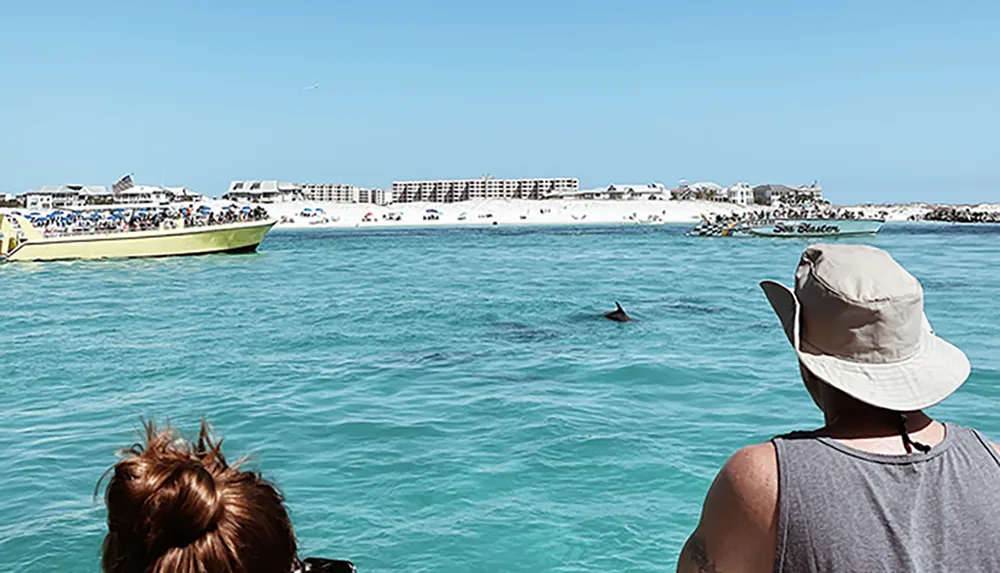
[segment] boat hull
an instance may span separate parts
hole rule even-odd
[[[95,259],[161,257],[195,255],[215,253],[230,253],[253,252],[276,221],[258,221],[254,222],[164,230],[139,231],[30,239],[18,245],[5,256],[8,261],[46,261],[70,259]]]
[[[749,224],[744,231],[749,234],[756,236],[769,237],[787,237],[810,238],[876,234],[884,224],[883,220],[865,219],[779,219],[763,223]]]

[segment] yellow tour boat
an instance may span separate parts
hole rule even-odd
[[[46,261],[68,259],[93,259],[177,256],[216,253],[240,253],[253,252],[276,222],[272,219],[224,223],[201,226],[185,226],[182,219],[148,230],[132,230],[108,232],[88,232],[48,236],[34,227],[31,221],[18,214],[0,214],[0,258],[7,261]]]

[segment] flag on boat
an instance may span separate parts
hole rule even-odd
[[[134,183],[131,174],[127,174],[119,179],[117,182],[112,185],[112,192],[116,194],[120,193],[126,190],[134,187]]]

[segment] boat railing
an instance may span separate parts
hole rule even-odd
[[[183,217],[165,219],[156,223],[144,224],[140,222],[134,225],[124,222],[110,226],[101,226],[91,227],[75,225],[68,227],[59,226],[49,227],[34,227],[44,238],[70,237],[96,235],[102,235],[146,231],[183,229],[190,227],[205,227],[247,222],[262,221],[267,219],[248,218],[229,221],[214,221],[210,223],[206,218],[193,218],[189,220]]]

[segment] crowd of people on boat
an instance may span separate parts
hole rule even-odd
[[[172,207],[98,210],[58,210],[45,214],[35,212],[24,215],[44,236],[62,236],[80,234],[129,232],[204,226],[266,220],[269,214],[263,207],[238,206],[234,204],[215,210],[205,205],[176,208]]]
[[[711,236],[724,234],[729,230],[743,225],[780,220],[851,220],[877,218],[884,219],[888,216],[888,212],[883,210],[876,213],[868,213],[859,209],[834,208],[824,205],[816,205],[807,207],[781,207],[770,210],[758,210],[726,214],[716,214],[712,216],[703,216],[703,220],[692,230],[691,234],[701,236]]]
[[[929,212],[922,214],[915,214],[910,216],[908,220],[915,221],[933,221],[957,223],[1000,223],[1000,210],[995,210],[991,211],[978,209],[974,210],[968,207],[960,208],[950,207],[939,207]]]

